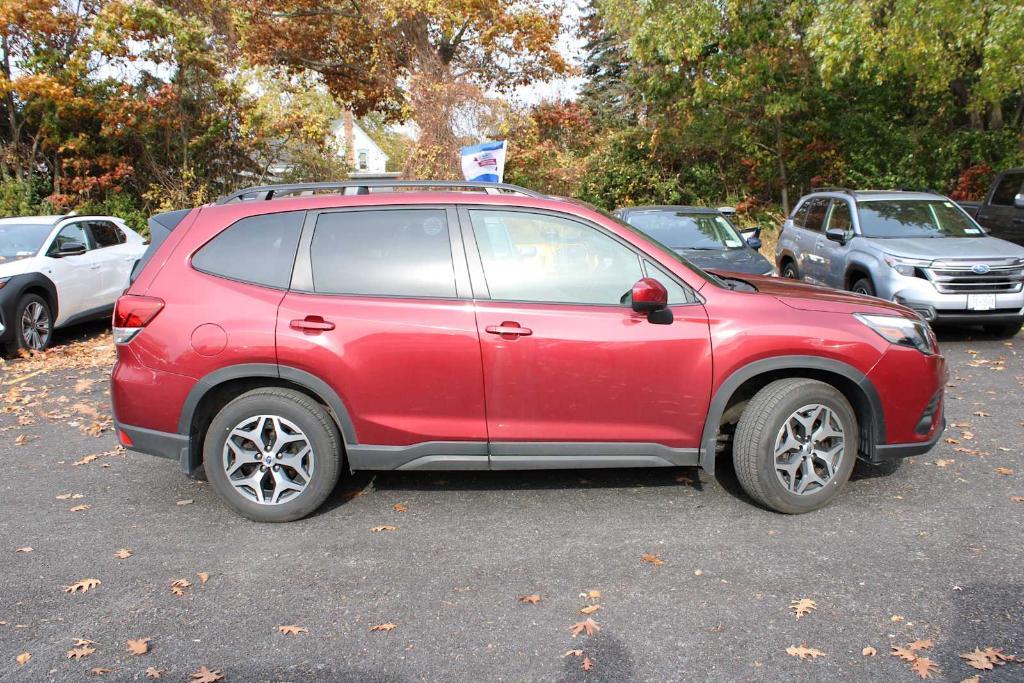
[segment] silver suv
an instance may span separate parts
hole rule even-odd
[[[912,308],[930,322],[983,325],[990,333],[1010,337],[1021,330],[1024,308],[1024,247],[991,237],[952,200],[937,194],[922,192],[829,190],[815,192],[802,198],[785,223],[776,248],[776,261],[781,275],[890,300]]]

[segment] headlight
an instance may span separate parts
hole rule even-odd
[[[862,314],[857,313],[855,317],[889,342],[893,344],[912,347],[925,354],[933,354],[937,346],[933,333],[927,323],[922,320],[915,320],[897,316]]]
[[[919,267],[928,267],[932,262],[927,260],[899,257],[885,254],[884,259],[885,263],[894,269],[898,273],[905,276],[911,277],[915,275],[915,269]]]

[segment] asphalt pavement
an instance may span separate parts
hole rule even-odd
[[[466,473],[388,473],[347,477],[327,506],[309,519],[283,525],[261,525],[239,518],[219,502],[207,484],[185,478],[176,463],[118,449],[108,421],[109,333],[96,325],[64,336],[47,359],[12,359],[0,368],[0,623],[0,679],[16,681],[146,680],[146,670],[182,682],[205,665],[231,681],[724,681],[919,680],[908,662],[890,654],[891,648],[917,642],[912,657],[927,658],[938,668],[931,680],[1022,681],[1024,662],[975,671],[959,655],[986,646],[1024,657],[1024,361],[1024,336],[1008,342],[970,332],[941,332],[940,341],[951,367],[947,438],[932,452],[887,469],[860,466],[842,496],[829,508],[804,516],[783,516],[753,506],[728,470],[711,477],[692,469]],[[573,637],[570,628],[590,617],[601,630]],[[812,599],[817,607],[797,620],[791,602]],[[786,651],[802,645],[825,654],[800,660]],[[129,654],[127,640],[149,638],[145,655]],[[65,592],[83,579],[99,579],[88,591]],[[284,625],[301,626],[296,635],[279,632]],[[171,582],[187,580],[176,595]]]

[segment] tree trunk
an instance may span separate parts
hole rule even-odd
[[[775,122],[776,144],[775,148],[777,161],[778,172],[781,185],[781,202],[783,213],[788,216],[789,212],[788,185],[788,181],[784,154],[783,149],[783,128],[780,116],[776,116],[774,120]]]

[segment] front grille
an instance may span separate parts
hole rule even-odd
[[[934,285],[939,292],[944,294],[1011,293],[1021,292],[1024,281],[1024,264],[1018,263],[1016,259],[1002,259],[972,260],[963,259],[935,261],[930,267],[922,269],[925,275]],[[987,272],[979,273],[972,270],[977,266],[987,267]]]

